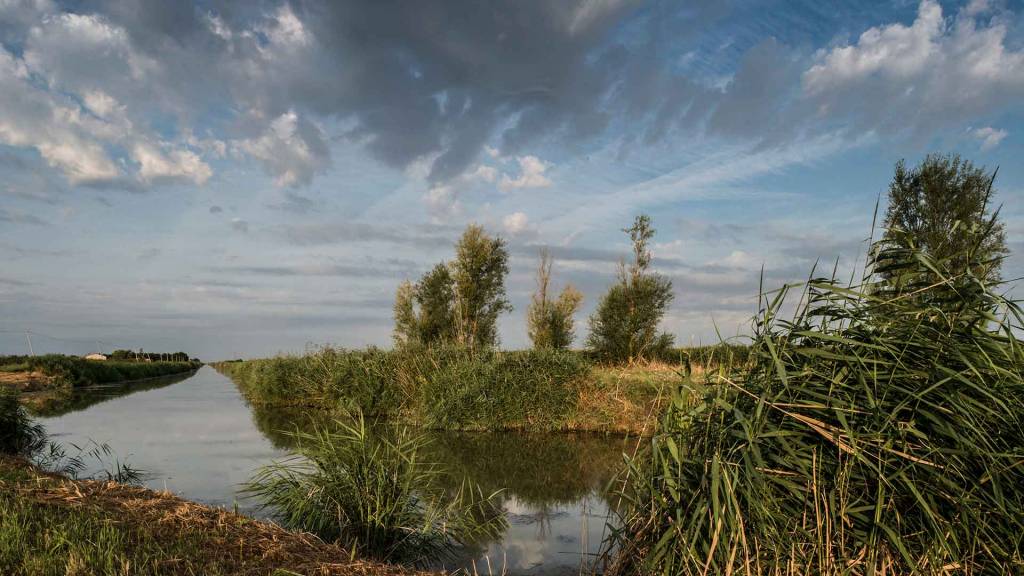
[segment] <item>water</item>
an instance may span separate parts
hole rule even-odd
[[[75,400],[73,412],[41,419],[51,435],[64,444],[107,443],[118,457],[145,471],[145,485],[158,490],[167,489],[187,499],[258,515],[254,502],[242,498],[238,489],[260,466],[288,454],[289,439],[280,430],[289,429],[303,419],[277,411],[250,409],[232,382],[207,366],[185,380],[154,382],[143,389],[111,387],[91,391]],[[499,541],[489,543],[455,569],[475,562],[480,573],[487,573],[488,559],[493,573],[539,576],[578,574],[581,564],[597,552],[604,534],[609,505],[603,490],[621,463],[621,453],[631,447],[622,438],[587,434],[463,433],[446,432],[433,435],[431,458],[472,479],[487,492],[502,489],[510,527]]]

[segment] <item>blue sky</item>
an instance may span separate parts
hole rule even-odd
[[[586,296],[579,332],[628,248],[622,229],[641,211],[651,214],[656,224],[655,266],[674,281],[677,297],[664,326],[686,344],[744,332],[754,310],[761,268],[769,286],[801,279],[818,260],[850,269],[863,252],[876,200],[884,192],[897,159],[915,163],[929,152],[956,153],[999,172],[997,187],[1012,249],[1020,253],[1024,230],[1024,6],[1014,2],[635,2],[612,0],[501,3],[424,1],[405,11],[387,2],[72,2],[0,0],[0,353],[23,353],[29,329],[37,352],[79,352],[123,346],[186,351],[210,359],[301,351],[309,345],[389,345],[394,288],[446,258],[464,225],[476,221],[507,240],[512,257],[508,288],[515,310],[501,320],[501,339],[508,348],[526,345],[524,318],[539,247],[552,247],[556,283],[573,282]],[[1005,277],[1021,276],[1024,261],[1015,255],[1005,264]]]

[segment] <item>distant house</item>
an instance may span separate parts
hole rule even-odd
[[[85,360],[105,361],[109,358],[105,355],[100,353],[91,353],[84,356]]]

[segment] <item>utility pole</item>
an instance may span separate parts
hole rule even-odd
[[[28,344],[30,355],[30,356],[34,356],[34,353],[30,337],[30,331],[26,330],[25,333]]]

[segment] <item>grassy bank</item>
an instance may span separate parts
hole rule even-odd
[[[345,350],[327,348],[304,356],[284,356],[268,359],[216,363],[212,366],[236,381],[250,402],[261,405],[359,409],[364,414],[386,417],[432,428],[458,430],[583,430],[625,432],[647,431],[659,412],[659,404],[680,381],[680,366],[655,364],[626,368],[596,365],[579,353],[562,351],[492,351],[473,353],[454,347],[432,348]]]
[[[185,362],[91,361],[79,357],[60,355],[0,357],[0,385],[15,389],[20,393],[24,403],[38,413],[59,412],[69,403],[73,401],[73,392],[77,389],[98,385],[121,384],[187,374],[199,368],[203,364],[195,361]]]
[[[137,487],[97,481],[75,481],[42,472],[20,459],[0,457],[0,573],[13,576],[76,575],[265,575],[276,574],[333,575],[406,575],[414,572],[389,565],[351,560],[348,552],[308,534],[287,531],[275,525],[217,509],[187,502],[171,495]]]

